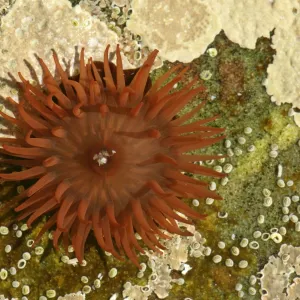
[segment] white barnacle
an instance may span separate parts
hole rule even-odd
[[[223,186],[227,185],[228,181],[229,183],[229,178],[227,177],[223,177],[221,180],[221,185]]]
[[[248,292],[250,295],[255,295],[256,293],[256,289],[253,287],[249,287]]]
[[[90,286],[89,285],[85,285],[82,289],[82,292],[85,294],[89,294],[91,291],[92,290]]]
[[[265,233],[262,234],[261,239],[264,241],[266,241],[270,239],[270,233],[265,232]]]
[[[88,283],[88,281],[89,281],[87,276],[81,276],[81,282],[84,283]]]
[[[250,134],[251,134],[253,130],[252,129],[251,127],[247,127],[244,129],[244,133],[249,135]]]
[[[193,199],[192,202],[193,206],[195,206],[195,207],[199,206],[199,200],[195,199]]]
[[[234,246],[232,248],[231,246],[231,251],[232,255],[237,256],[239,255],[240,251],[238,247]]]
[[[292,180],[288,180],[286,184],[289,188],[290,187],[294,185],[294,181]]]
[[[229,258],[225,260],[225,265],[228,267],[233,267],[234,263],[232,259]]]
[[[218,52],[216,48],[210,48],[207,50],[207,54],[208,53],[210,57],[214,57],[217,56]]]
[[[222,218],[220,219],[227,218],[228,217],[228,213],[226,212],[218,212],[217,216],[219,217],[217,218]]]
[[[209,256],[211,254],[212,250],[210,247],[205,247],[203,251],[203,253],[205,256]]]
[[[9,231],[8,227],[4,226],[0,226],[0,234],[2,235],[6,235],[10,232]]]
[[[10,245],[6,245],[4,251],[5,249],[6,254],[7,253],[11,252],[12,248],[12,246]]]
[[[253,234],[253,236],[255,239],[260,238],[262,234],[261,231],[255,231]]]
[[[9,271],[11,275],[15,275],[17,273],[17,269],[15,267],[11,267],[9,270]]]
[[[265,220],[265,216],[263,215],[259,215],[257,218],[258,225],[259,224],[263,224]]]
[[[275,243],[281,243],[283,238],[282,237],[280,233],[272,233],[270,237]]]
[[[290,219],[293,223],[297,223],[298,222],[298,218],[295,214],[291,214],[289,217]]]
[[[290,220],[288,215],[284,215],[282,218],[282,221],[285,223],[289,222],[289,220]]]
[[[226,245],[225,242],[221,241],[218,242],[218,246],[220,249],[224,249]]]
[[[215,255],[215,257],[214,255],[212,259],[215,264],[216,262],[216,264],[221,262],[222,260],[222,256],[220,255]]]
[[[234,149],[234,153],[237,157],[238,156],[242,155],[243,152],[242,149],[238,148],[240,147],[235,147]]]
[[[30,287],[27,285],[23,285],[22,288],[22,294],[24,295],[28,295],[30,292]]]
[[[230,148],[232,144],[230,140],[226,139],[224,142],[226,148]]]
[[[213,191],[216,190],[217,184],[216,186],[216,182],[212,181],[211,183],[210,181],[209,188],[212,192]]]
[[[52,289],[46,291],[46,296],[49,298],[55,298],[56,296],[56,291]]]
[[[8,275],[8,273],[6,269],[2,268],[0,271],[0,279],[2,280],[6,280]]]
[[[248,261],[245,260],[241,260],[238,264],[239,268],[244,269],[245,267],[246,269],[248,265]]]
[[[242,145],[246,143],[246,139],[242,136],[238,138],[238,142],[241,146]]]
[[[26,243],[27,247],[32,247],[33,243],[34,245],[34,240],[33,239],[29,239]]]
[[[297,195],[293,195],[291,199],[292,199],[292,201],[296,203],[297,202],[299,202],[300,197]]]
[[[94,282],[94,287],[97,289],[101,287],[101,283],[100,279],[95,279]]]
[[[28,260],[32,259],[31,258],[31,254],[29,252],[25,252],[22,254],[22,258],[27,261]]]
[[[249,145],[247,149],[248,152],[254,152],[256,149],[255,145]]]
[[[295,223],[295,230],[296,232],[300,232],[300,222],[299,221]]]
[[[289,213],[289,208],[285,206],[283,207],[282,208],[282,213],[286,215]]]
[[[241,291],[243,287],[244,286],[240,283],[237,283],[235,286],[235,290],[237,291]]]
[[[68,263],[69,261],[69,257],[65,255],[64,254],[61,258],[61,261],[64,263]]]
[[[26,260],[24,259],[20,259],[17,264],[17,267],[20,269],[24,269],[26,265]]]
[[[233,165],[229,163],[228,163],[226,164],[225,164],[223,168],[225,174],[226,172],[227,174],[231,172],[233,169]]]
[[[271,191],[269,189],[265,188],[264,188],[262,192],[265,197],[269,197],[271,195]]]
[[[118,272],[116,268],[112,268],[112,270],[111,268],[108,274],[108,275],[110,278],[114,278],[117,274]]]
[[[233,150],[229,148],[228,150],[227,148],[227,155],[230,157],[234,156],[234,154]]]
[[[13,281],[12,284],[13,289],[14,288],[18,288],[20,286],[20,282],[18,281]]]
[[[216,165],[216,167],[215,165],[213,169],[218,172],[221,173],[222,171],[222,166],[218,165]]]
[[[277,186],[281,188],[284,188],[285,187],[285,183],[283,179],[279,179],[278,181],[277,179]]]
[[[28,229],[28,225],[26,223],[24,224],[20,227],[21,231],[27,231]]]
[[[206,200],[205,200],[207,205],[209,205],[213,204],[214,200],[213,198],[208,198],[210,197],[206,198]]]
[[[257,281],[257,277],[255,275],[251,275],[249,278],[249,284],[251,285],[255,285],[255,284]]]
[[[205,70],[200,73],[200,78],[203,80],[209,80],[212,76],[212,74],[210,70]]]
[[[250,241],[246,238],[243,238],[240,243],[240,246],[244,248],[247,247],[247,246],[249,242]]]
[[[44,252],[44,248],[40,246],[36,247],[34,250],[36,255],[42,255]]]
[[[255,250],[259,248],[259,243],[256,241],[251,241],[249,244],[249,246],[250,248]]]
[[[279,232],[281,235],[285,235],[287,232],[286,228],[282,226],[282,227],[279,228]]]
[[[263,203],[264,206],[266,207],[270,207],[272,205],[273,201],[272,197],[268,196],[269,197],[265,197]]]
[[[274,158],[276,158],[278,155],[278,151],[273,150],[269,152],[269,157]]]

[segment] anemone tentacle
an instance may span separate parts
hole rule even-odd
[[[158,238],[170,238],[166,231],[183,235],[190,235],[178,228],[177,221],[191,224],[191,220],[181,216],[179,212],[193,219],[204,219],[205,215],[196,212],[181,200],[182,197],[212,198],[221,199],[215,192],[210,191],[206,182],[184,175],[183,171],[206,176],[223,177],[224,175],[206,167],[194,164],[195,161],[221,158],[215,155],[190,155],[185,152],[210,146],[224,138],[223,129],[205,125],[219,117],[215,116],[203,120],[185,124],[204,105],[204,101],[188,113],[176,119],[172,119],[187,103],[204,90],[202,86],[194,87],[197,81],[197,77],[178,91],[171,93],[173,86],[182,79],[188,69],[177,65],[162,76],[151,87],[149,83],[149,74],[158,51],[154,50],[130,80],[123,69],[120,47],[116,48],[117,66],[112,66],[108,59],[109,46],[106,47],[101,71],[97,67],[98,63],[90,58],[85,65],[83,48],[80,54],[80,75],[78,79],[70,78],[63,69],[55,52],[53,58],[61,83],[57,82],[42,59],[39,60],[44,74],[43,80],[46,92],[32,85],[19,74],[24,92],[21,101],[14,104],[20,114],[14,118],[0,112],[1,116],[13,124],[17,125],[22,132],[23,138],[1,138],[0,142],[3,146],[2,152],[15,158],[2,160],[3,163],[23,166],[25,170],[8,174],[0,173],[0,179],[15,180],[38,179],[16,203],[15,211],[22,213],[20,219],[27,218],[28,226],[47,213],[51,215],[38,236],[37,242],[45,231],[55,226],[54,244],[57,248],[59,239],[62,239],[64,246],[73,245],[77,258],[81,261],[84,256],[84,248],[88,235],[92,230],[100,247],[104,250],[112,253],[116,258],[121,259],[124,253],[135,265],[140,266],[136,252],[144,251],[135,238],[135,232],[139,233],[146,245],[157,252],[164,249]]]

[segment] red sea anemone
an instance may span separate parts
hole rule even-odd
[[[46,92],[32,85],[19,74],[22,82],[23,96],[19,103],[9,100],[15,107],[17,113],[15,119],[1,112],[1,116],[18,127],[19,134],[14,138],[2,138],[3,148],[2,153],[16,157],[12,159],[3,159],[2,162],[22,166],[24,170],[8,174],[0,174],[1,179],[16,181],[28,179],[38,179],[35,183],[10,202],[18,206],[14,210],[21,213],[19,220],[29,217],[27,221],[28,227],[40,217],[49,213],[50,217],[37,238],[38,241],[45,231],[55,226],[53,241],[55,248],[61,236],[65,247],[71,241],[77,257],[81,262],[84,254],[84,248],[88,235],[92,230],[100,247],[121,260],[123,251],[136,265],[139,265],[135,250],[144,251],[135,238],[136,231],[148,247],[157,251],[164,248],[159,242],[158,238],[170,238],[162,230],[183,235],[190,234],[181,230],[176,221],[187,223],[192,222],[178,214],[179,212],[189,217],[202,219],[204,216],[193,210],[179,198],[183,197],[190,198],[221,197],[209,190],[206,183],[183,174],[185,172],[221,178],[222,174],[193,162],[216,158],[209,155],[188,155],[183,153],[208,146],[221,140],[223,136],[213,137],[224,130],[219,128],[203,126],[217,117],[184,124],[203,106],[204,102],[188,113],[176,119],[173,118],[194,96],[203,91],[203,87],[192,88],[197,80],[195,79],[180,90],[169,94],[175,84],[181,80],[187,69],[186,67],[172,79],[168,80],[180,66],[175,66],[162,76],[151,86],[149,73],[158,51],[153,51],[131,79],[123,70],[119,46],[116,51],[117,65],[110,64],[108,58],[109,45],[104,52],[104,63],[94,63],[91,57],[85,65],[83,49],[80,58],[80,75],[77,81],[71,80],[61,66],[56,54],[53,55],[57,71],[61,79],[61,85],[55,80],[42,60],[40,60],[44,75],[43,80]]]

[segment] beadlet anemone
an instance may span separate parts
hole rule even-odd
[[[181,117],[174,118],[179,111],[196,95],[205,89],[201,87],[192,88],[198,79],[193,80],[178,91],[170,93],[176,83],[180,81],[187,70],[187,67],[177,73],[180,66],[175,66],[163,75],[152,85],[148,75],[158,52],[154,50],[139,69],[128,73],[123,70],[119,45],[116,50],[116,66],[108,61],[109,46],[106,47],[103,63],[93,62],[91,57],[85,65],[83,48],[80,55],[80,75],[76,77],[69,77],[60,64],[57,55],[53,53],[54,60],[61,83],[56,81],[41,58],[40,63],[44,74],[43,79],[45,91],[31,84],[19,73],[23,94],[18,104],[13,99],[7,98],[15,107],[15,119],[1,112],[1,116],[17,127],[18,133],[15,138],[0,138],[3,154],[15,157],[2,159],[2,163],[22,166],[23,170],[9,174],[0,174],[1,179],[16,181],[30,179],[37,179],[32,185],[19,195],[9,201],[9,206],[20,212],[18,220],[27,219],[28,226],[45,214],[50,216],[36,239],[37,243],[44,232],[55,226],[53,242],[56,248],[61,237],[65,248],[71,243],[80,262],[84,255],[84,248],[88,235],[92,231],[100,247],[121,260],[124,254],[139,267],[136,251],[145,252],[136,239],[135,233],[139,234],[146,245],[157,252],[164,248],[158,238],[170,239],[166,232],[184,235],[191,235],[179,228],[177,221],[191,224],[189,217],[199,219],[206,217],[191,209],[181,198],[200,198],[211,197],[220,200],[220,196],[209,190],[207,183],[186,175],[185,172],[208,176],[223,177],[220,173],[194,162],[221,157],[210,155],[191,155],[185,153],[193,150],[206,147],[221,140],[224,136],[215,136],[224,130],[205,125],[218,117],[214,117],[185,124],[204,104],[202,103]]]

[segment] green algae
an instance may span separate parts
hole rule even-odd
[[[218,50],[217,57],[211,57],[206,53],[189,64],[190,70],[185,79],[185,83],[206,69],[213,73],[210,79],[201,83],[207,87],[207,94],[200,97],[184,108],[180,114],[184,114],[206,97],[208,103],[190,122],[218,114],[220,118],[213,123],[217,126],[226,128],[226,138],[231,140],[233,149],[239,147],[243,152],[241,156],[234,156],[227,158],[226,163],[230,162],[235,167],[229,176],[229,182],[224,187],[216,180],[219,194],[225,199],[216,201],[211,205],[205,205],[205,200],[200,200],[200,207],[195,209],[208,215],[206,221],[196,222],[197,229],[207,240],[206,244],[212,248],[212,254],[208,257],[192,258],[187,262],[194,268],[184,276],[185,284],[180,286],[173,284],[169,298],[177,300],[189,297],[195,300],[206,299],[239,299],[234,285],[239,282],[243,284],[247,299],[259,299],[259,285],[255,285],[257,292],[254,297],[247,294],[249,276],[258,272],[267,261],[269,256],[278,252],[280,245],[271,240],[264,242],[258,239],[260,245],[259,249],[242,248],[238,245],[243,237],[253,240],[252,234],[256,230],[267,232],[274,227],[286,226],[287,234],[282,241],[293,244],[300,241],[299,233],[293,231],[293,224],[285,224],[282,220],[281,205],[283,196],[300,193],[300,162],[299,147],[296,143],[300,136],[300,131],[287,114],[290,105],[277,106],[271,102],[262,84],[266,76],[266,69],[275,51],[270,46],[270,39],[258,39],[256,49],[252,50],[244,49],[231,42],[221,33],[210,46]],[[22,238],[16,238],[15,233],[0,237],[1,246],[0,253],[0,269],[15,266],[25,251],[29,251],[33,256],[26,267],[4,281],[0,281],[0,292],[10,297],[21,297],[21,288],[12,288],[11,284],[12,280],[17,280],[32,287],[28,299],[37,299],[49,289],[55,289],[58,295],[80,291],[84,285],[80,280],[81,276],[88,276],[90,286],[100,273],[104,275],[100,287],[87,295],[86,299],[108,299],[115,293],[121,295],[124,283],[129,281],[133,284],[145,285],[149,270],[142,279],[137,277],[137,268],[127,261],[120,262],[104,254],[97,246],[93,236],[88,239],[85,254],[86,266],[75,266],[63,263],[60,256],[67,254],[61,249],[55,250],[47,233],[44,235],[39,245],[46,251],[41,255],[37,255],[26,245],[26,241],[35,237],[45,221],[45,219],[24,232]],[[1,204],[11,198],[16,192],[16,185],[8,182],[1,185]],[[294,183],[292,187],[278,188],[277,183],[277,167],[279,163],[284,166],[283,180],[293,179]],[[227,150],[222,142],[207,149],[193,152],[198,153],[226,153]],[[272,207],[264,207],[262,191],[265,187],[271,190],[273,199]],[[269,158],[270,144],[278,144],[280,154],[275,158]],[[152,74],[153,81],[167,70],[170,64],[166,64]],[[217,264],[211,261],[214,254],[220,254],[223,258],[221,263]],[[119,271],[115,278],[108,278],[108,271],[114,267]],[[234,257],[229,250],[233,246],[240,247],[240,254]],[[245,269],[241,269],[236,265],[242,260],[248,260],[249,266]],[[225,267],[224,260],[230,257],[234,262],[234,268]],[[245,145],[239,145],[236,139],[244,135],[247,141]],[[266,219],[262,225],[256,221],[259,214],[264,214]],[[245,127],[250,127],[254,130],[249,136],[242,133]],[[15,214],[11,212],[2,222],[10,223]],[[217,212],[227,212],[229,217],[222,219],[218,218]],[[10,244],[14,248],[9,254],[5,253],[4,246]],[[246,150],[248,145],[255,145],[256,151],[251,153]],[[226,245],[225,249],[219,249],[217,245],[219,241],[224,241]],[[148,299],[159,299],[153,294]],[[173,271],[172,276],[179,276],[178,272]],[[292,203],[291,210],[295,210],[296,204]],[[66,253],[73,259],[74,253]],[[141,255],[141,263],[147,259]],[[220,163],[215,161],[213,166]]]

